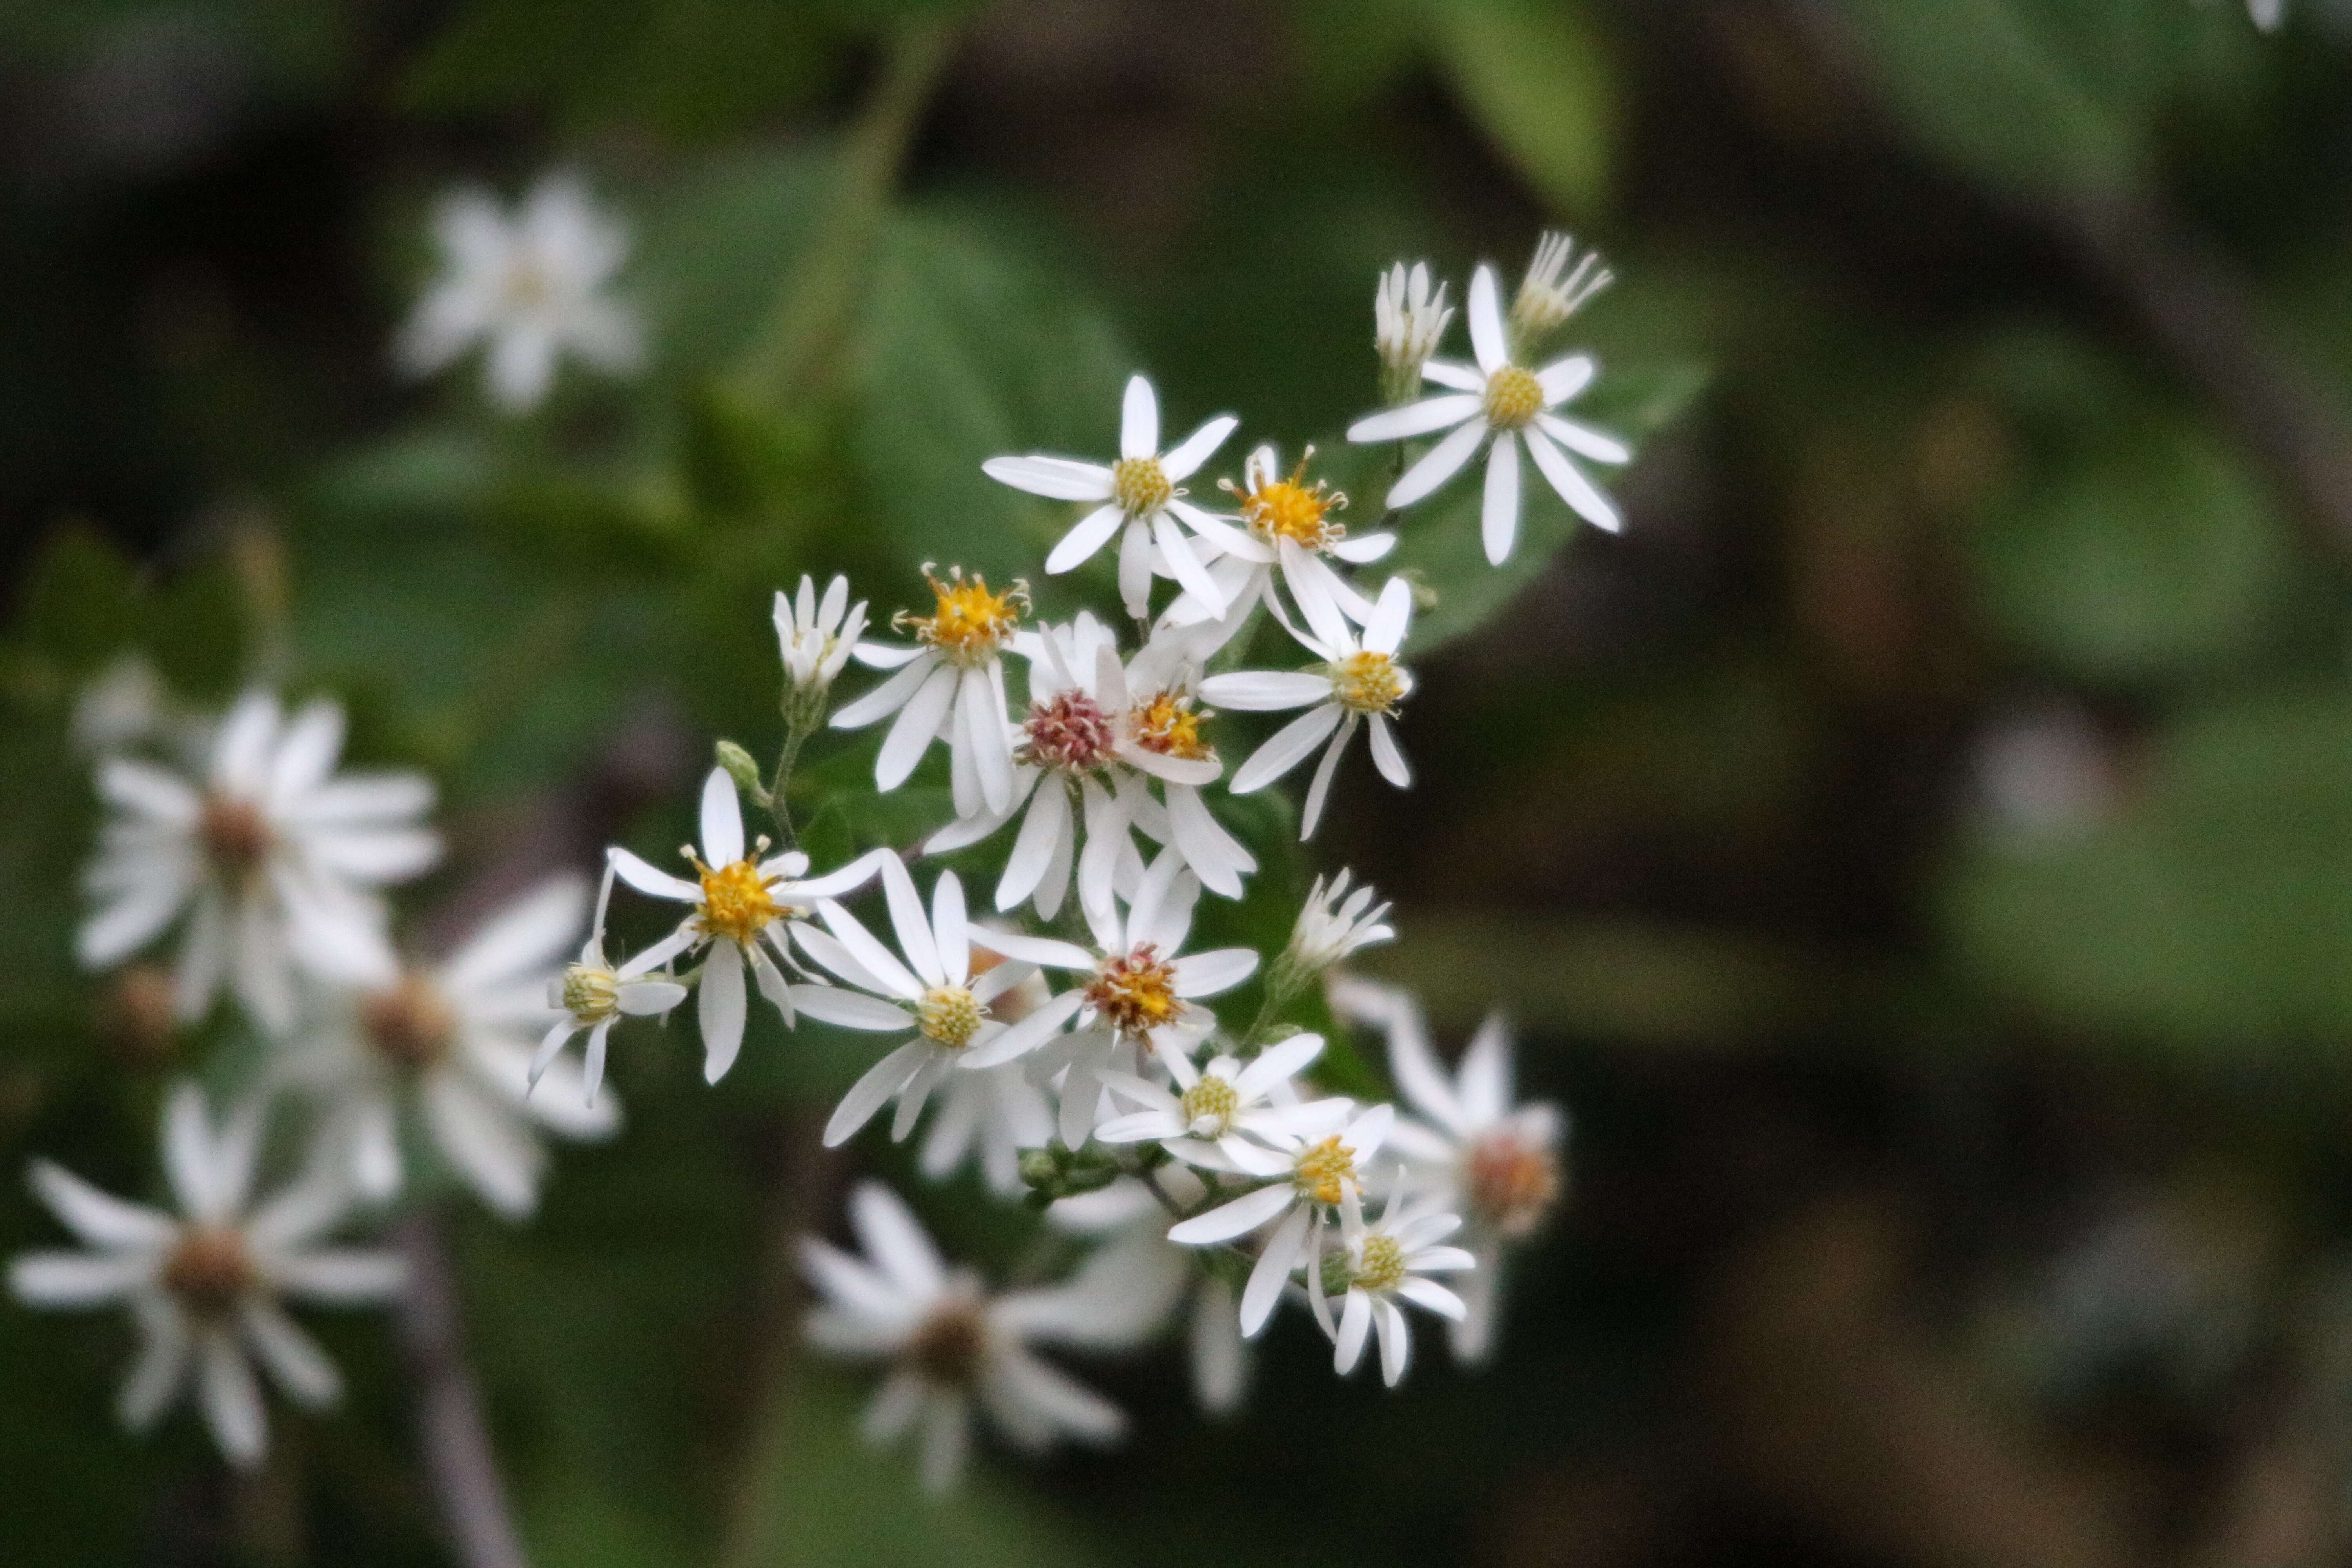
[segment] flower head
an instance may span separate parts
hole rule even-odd
[[[848,579],[837,575],[829,583],[820,603],[812,577],[803,575],[795,596],[788,597],[781,589],[775,594],[772,616],[787,680],[795,696],[821,699],[845,665],[863,635],[866,623],[866,603],[848,604]]]
[[[1548,232],[1542,236],[1513,301],[1509,322],[1518,342],[1530,347],[1558,330],[1579,310],[1614,281],[1614,276],[1602,262],[1598,252],[1589,249],[1570,268],[1575,250],[1573,239],[1564,233]]]
[[[942,582],[927,563],[923,571],[936,600],[930,615],[901,612],[894,623],[915,635],[912,647],[861,642],[853,656],[870,668],[896,669],[895,675],[835,712],[831,721],[835,728],[859,728],[896,714],[876,761],[876,786],[887,792],[905,784],[935,738],[948,738],[953,797],[960,818],[1009,810],[1014,787],[1010,721],[1001,658],[1012,646],[1028,602],[1025,585],[1018,581],[998,593],[978,575],[967,581],[959,566]]]
[[[1375,299],[1375,346],[1381,360],[1383,400],[1392,405],[1410,401],[1420,384],[1424,365],[1438,348],[1454,312],[1445,300],[1446,286],[1441,281],[1433,291],[1427,263],[1415,262],[1409,270],[1401,260],[1379,279]]]
[[[547,983],[547,1005],[562,1015],[549,1028],[529,1066],[526,1087],[533,1091],[553,1060],[574,1035],[586,1031],[582,1091],[585,1103],[593,1106],[603,1079],[608,1035],[621,1016],[664,1016],[685,999],[687,989],[665,973],[657,973],[643,954],[614,968],[604,954],[604,919],[616,871],[608,861],[600,884],[590,931],[576,960]]]
[[[1409,1302],[1459,1324],[1469,1311],[1460,1295],[1428,1276],[1475,1270],[1477,1260],[1462,1247],[1440,1244],[1463,1224],[1459,1216],[1444,1211],[1442,1194],[1409,1200],[1401,1171],[1380,1218],[1367,1225],[1359,1194],[1350,1191],[1341,1201],[1339,1246],[1309,1265],[1309,1290],[1318,1321],[1335,1341],[1334,1368],[1342,1376],[1352,1371],[1375,1328],[1380,1343],[1384,1383],[1392,1387],[1401,1381],[1410,1358],[1410,1328],[1399,1302]],[[1343,1305],[1335,1324],[1326,1297],[1340,1294]]]
[[[1352,872],[1344,868],[1334,878],[1317,877],[1297,921],[1284,956],[1302,973],[1319,973],[1339,963],[1361,948],[1393,941],[1395,932],[1386,921],[1391,906],[1384,900],[1374,906],[1375,892],[1369,883],[1350,889]]]

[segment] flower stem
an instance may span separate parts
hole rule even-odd
[[[447,1251],[446,1228],[437,1211],[419,1207],[399,1222],[396,1239],[409,1274],[397,1315],[399,1339],[416,1401],[419,1446],[451,1549],[462,1568],[528,1568],[529,1560],[511,1516],[485,1419],[482,1403],[464,1346],[457,1281]]]
[[[787,731],[769,788],[769,802],[772,815],[777,829],[779,849],[789,851],[798,848],[795,826],[792,818],[788,798],[788,791],[797,757],[811,731],[796,712],[789,719]]]

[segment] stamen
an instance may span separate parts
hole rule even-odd
[[[925,993],[916,1011],[922,1034],[936,1044],[959,1050],[970,1043],[988,1012],[964,986],[932,987]]]
[[[1346,1188],[1358,1183],[1351,1152],[1335,1133],[1302,1152],[1296,1161],[1293,1180],[1298,1190],[1315,1202],[1335,1206],[1342,1201]]]
[[[1335,700],[1351,710],[1365,713],[1390,713],[1411,689],[1411,675],[1386,654],[1363,649],[1328,667]]]
[[[1130,710],[1129,721],[1138,745],[1148,752],[1191,760],[1205,760],[1215,756],[1214,749],[1200,734],[1201,724],[1214,716],[1213,712],[1193,710],[1192,696],[1164,689]]]
[[[932,574],[930,563],[922,568],[937,601],[933,615],[925,617],[902,610],[894,618],[893,626],[908,630],[952,662],[967,668],[986,663],[1011,638],[1030,603],[1025,582],[1018,579],[1002,594],[991,592],[983,576],[976,574],[967,583],[960,567],[950,568],[950,579],[944,583]]]
[[[1401,1245],[1393,1237],[1381,1233],[1366,1236],[1353,1270],[1353,1283],[1370,1291],[1380,1292],[1391,1289],[1402,1281],[1406,1274],[1404,1253]]]
[[[771,882],[762,877],[756,861],[747,858],[715,869],[694,858],[703,895],[697,915],[697,927],[708,934],[747,945],[784,912],[770,893]]]
[[[1185,1005],[1173,991],[1174,966],[1158,958],[1156,944],[1148,942],[1138,945],[1131,952],[1104,962],[1084,995],[1096,1013],[1126,1035],[1139,1037],[1181,1016]]]
[[[274,837],[267,817],[257,804],[238,797],[213,794],[204,801],[198,826],[198,837],[213,861],[225,872],[239,876],[257,868],[268,854]]]
[[[1509,1128],[1499,1128],[1488,1132],[1472,1146],[1466,1156],[1465,1185],[1476,1212],[1505,1237],[1523,1237],[1536,1229],[1559,1195],[1560,1181],[1558,1161],[1548,1145],[1528,1140]]]
[[[1020,761],[1074,773],[1088,773],[1109,763],[1115,753],[1115,732],[1108,718],[1094,699],[1081,692],[1066,692],[1045,702],[1034,703],[1023,728],[1025,738],[1018,752]]]
[[[1197,1137],[1220,1137],[1230,1129],[1231,1121],[1239,1108],[1240,1098],[1234,1085],[1221,1077],[1204,1076],[1181,1096],[1181,1114],[1189,1131]]]
[[[1344,527],[1328,519],[1328,513],[1345,508],[1348,500],[1343,492],[1327,491],[1327,481],[1318,480],[1310,488],[1303,481],[1313,449],[1309,447],[1288,479],[1274,480],[1244,493],[1224,480],[1224,488],[1236,495],[1244,521],[1257,538],[1270,544],[1286,538],[1310,551],[1325,552],[1346,536]]]
[[[163,1284],[179,1299],[191,1316],[214,1321],[226,1316],[257,1281],[257,1271],[243,1237],[234,1229],[193,1225],[183,1229],[160,1274]]]
[[[576,1018],[593,1021],[613,1016],[618,1010],[619,983],[614,972],[575,963],[567,967],[560,982],[560,1006]]]
[[[974,1304],[960,1300],[940,1303],[918,1325],[904,1352],[905,1359],[925,1382],[940,1388],[968,1388],[976,1379],[987,1350],[987,1325]]]

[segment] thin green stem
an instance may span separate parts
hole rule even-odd
[[[788,793],[797,757],[812,729],[795,716],[790,722],[768,790],[771,812],[777,829],[779,848],[789,851],[798,848],[796,831],[791,814]]]

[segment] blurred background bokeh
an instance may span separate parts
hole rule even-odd
[[[432,771],[454,850],[407,906],[419,943],[607,840],[673,845],[713,735],[772,743],[776,672],[765,595],[804,572],[845,569],[887,609],[926,559],[1032,574],[1055,516],[978,474],[993,452],[1107,447],[1119,381],[1147,368],[1180,429],[1223,407],[1293,448],[1375,404],[1371,282],[1397,257],[1517,270],[1546,226],[1601,247],[1621,279],[1579,322],[1605,365],[1594,414],[1643,437],[1618,538],[1548,513],[1507,574],[1446,555],[1460,509],[1408,521],[1406,561],[1439,586],[1408,730],[1423,779],[1404,796],[1349,771],[1321,840],[1275,873],[1259,922],[1277,933],[1311,871],[1349,862],[1397,899],[1402,940],[1364,967],[1422,990],[1449,1047],[1499,1005],[1523,1032],[1523,1079],[1572,1112],[1571,1201],[1517,1272],[1501,1360],[1472,1377],[1431,1352],[1402,1392],[1335,1380],[1304,1316],[1279,1321],[1247,1414],[1227,1425],[1194,1414],[1174,1353],[1087,1371],[1137,1415],[1129,1447],[1029,1468],[993,1458],[946,1505],[856,1443],[856,1380],[800,1368],[781,1443],[790,1563],[1749,1565],[2273,1568],[2347,1561],[2352,1461],[2352,6],[2302,0],[2268,37],[2231,0],[1059,0],[961,7],[868,0],[30,0],[0,18],[0,1169],[42,1153],[136,1193],[160,1089],[187,1055],[138,989],[73,971],[74,877],[95,817],[68,722],[82,684],[138,648],[192,701],[219,701],[250,671],[347,698],[358,758]],[[807,1131],[860,1058],[767,1018],[718,1092],[677,1037],[626,1037],[612,1069],[633,1120],[615,1142],[562,1152],[535,1224],[457,1215],[471,1337],[528,1539],[547,1568],[710,1562],[791,1288],[779,1238],[827,1219],[851,1171],[902,1168],[877,1138],[819,1162]],[[0,1561],[47,1564],[442,1562],[383,1327],[329,1322],[353,1396],[331,1420],[283,1413],[263,1482],[233,1489],[184,1415],[142,1443],[111,1422],[121,1326],[0,1306]],[[567,380],[540,415],[498,419],[467,374],[420,389],[392,374],[387,343],[427,271],[430,203],[461,181],[514,193],[548,166],[577,167],[637,236],[622,287],[653,326],[644,377]],[[968,1186],[918,1196],[943,1233],[1022,1268],[1024,1220]],[[54,1237],[14,1173],[0,1179],[0,1251]]]

